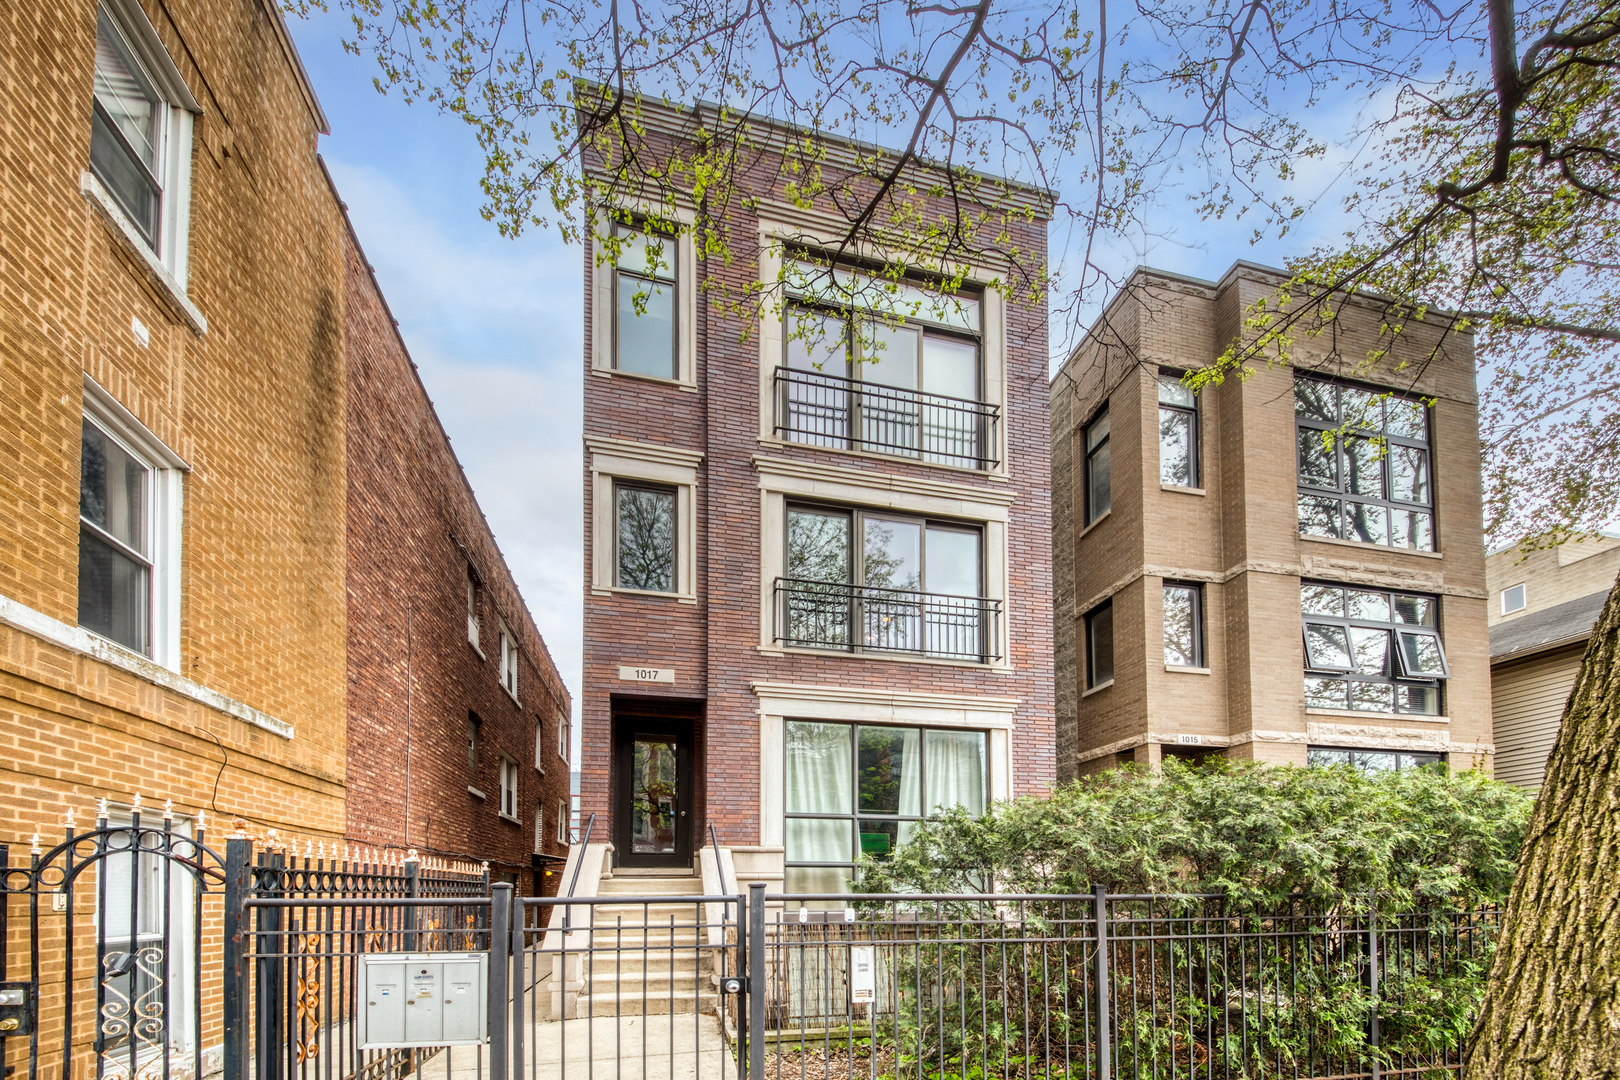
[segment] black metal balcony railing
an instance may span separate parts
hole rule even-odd
[[[997,466],[999,407],[992,404],[869,383],[823,373],[778,368],[775,375],[775,431],[779,437],[796,443],[919,458],[925,462],[981,470]]]
[[[897,652],[957,660],[985,662],[1000,658],[996,650],[1002,601],[987,598],[946,595],[833,582],[778,577],[775,583],[776,641],[786,646],[849,651]]]

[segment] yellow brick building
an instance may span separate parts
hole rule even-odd
[[[265,0],[67,0],[8,5],[0,15],[0,541],[0,843],[53,835],[68,805],[86,822],[94,798],[172,800],[182,818],[243,816],[258,827],[340,836],[344,819],[344,390],[342,300],[344,225],[315,153],[325,121],[275,5]]]

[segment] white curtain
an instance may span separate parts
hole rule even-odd
[[[913,729],[904,732],[898,812],[902,814],[923,814],[927,808],[922,805],[922,757],[920,753],[920,732]]]
[[[786,764],[786,810],[790,813],[850,813],[852,793],[852,728],[846,725],[788,721],[785,726]]]
[[[928,780],[928,811],[961,806],[973,814],[982,814],[986,807],[985,789],[986,767],[985,736],[982,732],[930,730],[926,733],[926,761]]]

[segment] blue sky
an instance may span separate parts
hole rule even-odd
[[[332,127],[320,146],[430,394],[524,596],[567,684],[577,694],[580,684],[583,567],[581,449],[583,316],[581,251],[550,232],[505,239],[480,216],[482,157],[470,130],[463,122],[376,92],[372,83],[373,61],[342,51],[343,16],[318,14],[289,24]],[[1203,278],[1215,278],[1238,258],[1271,263],[1336,237],[1343,156],[1308,164],[1294,187],[1301,196],[1329,196],[1286,240],[1251,244],[1251,222],[1201,221],[1176,192],[1167,193],[1150,235],[1118,240],[1108,245],[1109,261],[1121,271],[1142,263]],[[1054,227],[1053,260],[1060,262],[1067,244],[1079,252],[1085,238]],[[1340,99],[1327,127],[1343,130],[1358,104]],[[1060,345],[1061,328],[1053,326],[1054,346]]]

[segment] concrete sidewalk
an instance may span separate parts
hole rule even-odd
[[[706,1014],[582,1018],[568,1021],[532,1023],[526,1031],[521,1067],[511,1080],[721,1080],[735,1076],[736,1065],[722,1035],[718,1016]],[[442,1056],[425,1064],[419,1072],[423,1080],[477,1080],[489,1076],[488,1047],[456,1047],[446,1061]]]

